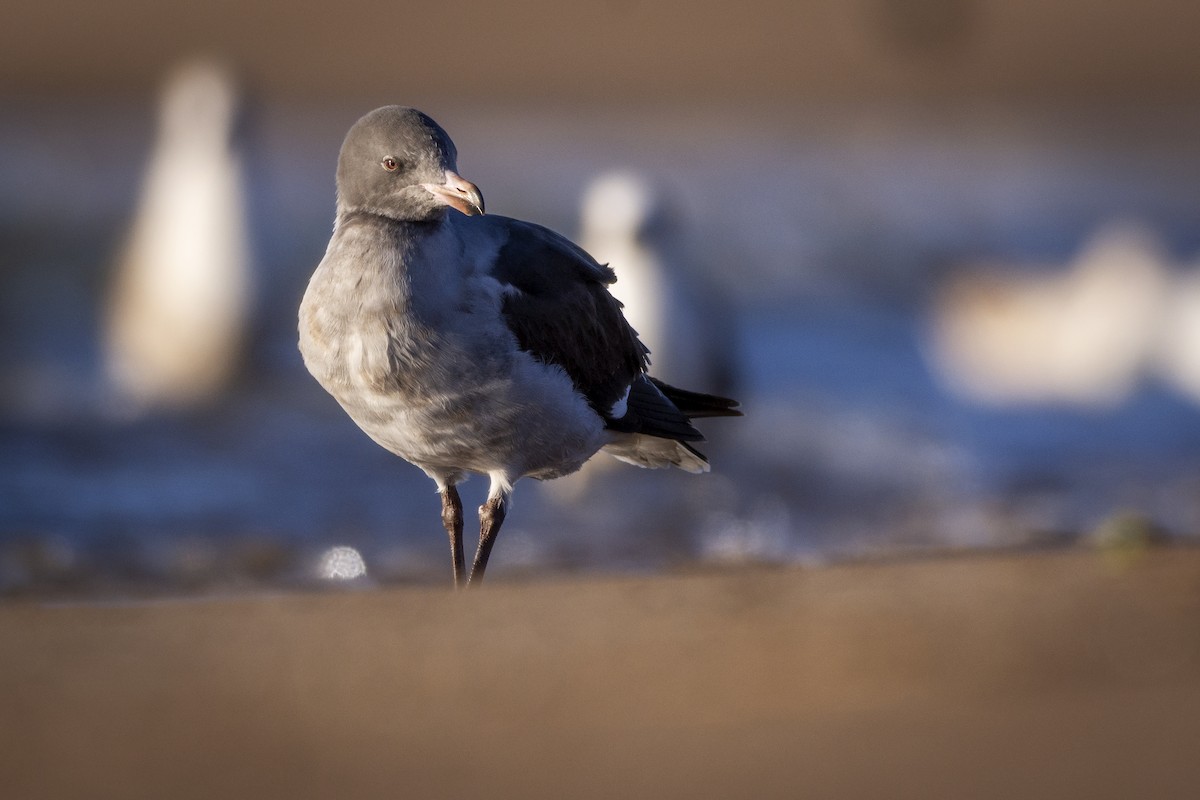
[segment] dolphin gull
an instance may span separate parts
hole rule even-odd
[[[523,477],[549,479],[572,473],[600,449],[643,468],[676,466],[694,473],[708,471],[708,461],[692,444],[704,440],[690,418],[741,415],[734,400],[675,388],[647,376],[648,354],[607,288],[615,274],[561,235],[536,224],[484,213],[484,201],[477,187],[457,174],[456,147],[439,124],[415,109],[389,105],[370,112],[353,125],[342,144],[337,167],[337,207],[333,235],[299,307],[300,350],[309,371],[372,440],[423,470],[437,485],[442,501],[442,520],[450,539],[455,586],[481,582],[516,481]],[[488,499],[479,507],[480,537],[468,577],[463,556],[461,502],[456,486],[469,472],[489,476]]]

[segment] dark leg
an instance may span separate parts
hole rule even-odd
[[[462,539],[463,523],[462,506],[460,497],[455,486],[449,485],[440,492],[442,500],[442,522],[449,536],[450,542],[455,587],[459,588],[463,583],[465,575],[465,568]]]
[[[497,535],[505,517],[505,495],[498,495],[490,498],[479,508],[480,524],[480,540],[475,556],[469,580],[467,585],[476,585],[482,582],[483,577],[489,557]]]

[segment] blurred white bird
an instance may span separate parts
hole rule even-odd
[[[116,392],[128,411],[195,406],[214,397],[233,376],[243,344],[251,291],[251,263],[242,180],[242,163],[234,133],[239,110],[236,87],[229,70],[217,62],[197,61],[183,65],[169,77],[162,94],[157,142],[148,166],[137,213],[115,275],[106,322],[106,369]]]
[[[956,278],[941,293],[933,310],[932,361],[948,385],[968,397],[989,404],[1047,403],[1110,406],[1121,402],[1134,388],[1154,356],[1169,288],[1169,273],[1157,241],[1146,230],[1129,224],[1114,224],[1099,230],[1066,273],[1034,276],[966,275]]]

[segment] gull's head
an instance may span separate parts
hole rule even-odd
[[[364,211],[404,221],[431,221],[439,219],[451,208],[468,215],[484,214],[484,201],[478,188],[457,174],[456,149],[451,139],[435,121],[416,109],[398,106],[385,106],[368,113],[355,123],[344,140],[339,157],[337,176],[338,202],[340,211]]]
[[[172,70],[162,90],[159,121],[160,145],[176,149],[185,148],[207,152],[217,152],[228,147],[244,111],[241,106],[237,81],[233,69],[226,63],[211,59],[199,58],[182,63]]]
[[[582,225],[584,238],[594,241],[598,239],[635,242],[651,240],[672,230],[678,218],[668,196],[651,178],[633,171],[622,170],[602,174],[590,183],[583,196],[582,209]]]

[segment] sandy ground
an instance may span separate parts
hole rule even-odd
[[[1152,550],[1125,564],[1085,551],[959,558],[801,569],[750,569],[671,577],[551,579],[456,595],[435,588],[102,606],[40,606],[16,602],[0,608],[0,789],[12,798],[694,797],[1194,798],[1200,791],[1200,549]]]

